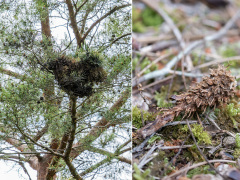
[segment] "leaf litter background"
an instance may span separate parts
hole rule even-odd
[[[221,179],[225,178],[240,179],[240,168],[238,160],[240,156],[240,116],[240,105],[239,101],[240,93],[240,41],[240,1],[231,1],[226,7],[222,0],[215,0],[214,6],[205,0],[195,1],[178,0],[173,1],[165,0],[154,0],[148,1],[133,1],[133,76],[132,104],[133,136],[133,178],[138,180],[145,179],[179,179],[183,180],[192,179]],[[234,97],[226,104],[213,108],[209,108],[203,113],[199,113],[182,119],[183,113],[151,136],[144,139],[138,138],[136,131],[155,119],[161,110],[174,106],[174,102],[169,98],[187,91],[191,85],[192,87],[201,81],[203,76],[207,76],[211,69],[217,68],[220,63],[230,70],[232,75],[238,79]],[[190,133],[194,135],[197,145],[196,145]],[[187,125],[187,119],[190,124],[191,132]]]

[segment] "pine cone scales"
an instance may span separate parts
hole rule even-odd
[[[157,116],[156,120],[154,122],[150,123],[141,129],[138,130],[138,135],[144,138],[150,135],[155,132],[164,125],[168,122],[172,121],[176,117],[182,112],[184,113],[184,117],[188,117],[196,112],[204,112],[209,107],[215,107],[221,104],[227,103],[234,94],[234,92],[236,85],[236,80],[227,69],[223,66],[219,66],[218,69],[210,70],[210,77],[203,77],[203,80],[199,83],[197,83],[195,87],[190,87],[190,90],[180,95],[174,95],[170,98],[176,101],[176,105],[171,108],[162,110],[163,114]]]

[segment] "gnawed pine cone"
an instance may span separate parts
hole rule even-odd
[[[148,124],[144,127],[138,130],[138,135],[144,138],[152,134],[168,122],[172,121],[172,120],[182,112],[184,113],[184,117],[188,117],[196,112],[204,112],[209,107],[215,107],[221,104],[227,103],[234,94],[235,86],[236,88],[237,83],[235,79],[227,69],[223,66],[219,66],[218,69],[210,69],[210,76],[203,77],[203,80],[199,83],[197,83],[195,87],[191,87],[188,91],[179,95],[174,95],[170,98],[176,101],[176,105],[174,107],[167,109],[163,109],[163,114],[157,116],[156,120],[153,122]]]

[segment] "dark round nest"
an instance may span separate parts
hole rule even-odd
[[[59,57],[55,60],[48,62],[46,67],[47,69],[52,71],[55,76],[55,78],[58,82],[60,88],[70,95],[74,95],[80,97],[89,96],[93,94],[94,93],[93,88],[94,83],[103,82],[106,77],[107,73],[106,72],[103,68],[102,66],[102,62],[99,56],[92,54],[86,54],[80,61],[76,61],[75,59],[64,56]]]

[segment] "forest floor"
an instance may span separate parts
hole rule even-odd
[[[132,106],[133,134],[133,178],[137,180],[154,179],[172,179],[185,180],[210,179],[215,180],[227,178],[240,179],[240,126],[240,12],[240,3],[236,0],[227,6],[213,8],[199,2],[191,4],[177,3],[167,0],[162,1],[154,0],[133,1],[133,53],[132,57],[133,73]],[[236,77],[237,83],[235,94],[228,103],[222,104],[215,107],[209,106],[204,113],[199,111],[186,118],[183,112],[150,136],[143,138],[138,136],[137,131],[146,125],[155,120],[157,116],[167,109],[175,106],[174,101],[170,97],[181,94],[202,81],[202,77],[209,76],[210,69],[218,68],[219,63],[223,65]]]

